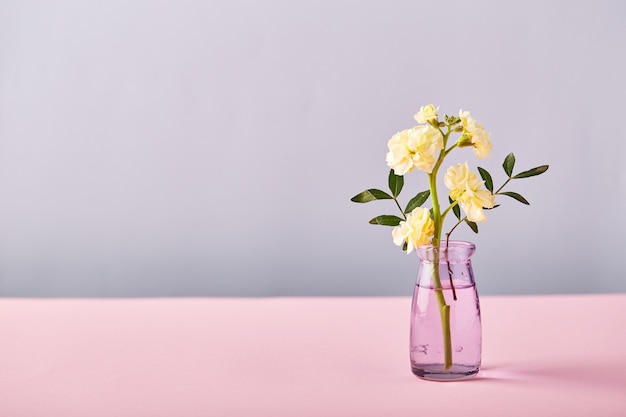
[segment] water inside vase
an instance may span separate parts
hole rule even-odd
[[[447,303],[450,307],[450,326],[453,366],[445,370],[444,363],[444,354],[443,337],[439,307],[434,288],[416,285],[414,297],[411,321],[410,352],[411,365],[413,373],[421,378],[435,380],[456,380],[469,378],[475,375],[480,368],[481,354],[481,335],[480,312],[477,293],[474,285],[462,280],[455,280],[455,288],[457,299],[453,300],[453,293],[451,288],[446,288],[442,290]]]

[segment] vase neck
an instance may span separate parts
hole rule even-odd
[[[439,247],[430,246],[424,246],[417,248],[417,253],[422,261],[431,262],[461,262],[468,261],[475,252],[475,246],[472,242],[458,241],[448,241],[447,246],[444,240]]]

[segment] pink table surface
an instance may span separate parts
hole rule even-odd
[[[310,416],[471,416],[626,417],[626,294],[618,295],[482,297],[483,329],[483,371],[471,381],[442,383],[422,381],[411,374],[407,352],[410,298],[285,298],[233,299],[208,298],[173,299],[0,299],[0,417],[79,417]]]

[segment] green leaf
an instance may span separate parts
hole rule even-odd
[[[465,221],[470,228],[471,228],[474,233],[478,234],[478,227],[476,222],[470,221],[466,219],[465,220]]]
[[[454,206],[453,207],[452,209],[453,211],[458,220],[461,220],[461,215],[459,206],[458,204]],[[454,202],[451,197],[448,197],[450,204],[453,204]]]
[[[393,196],[396,197],[399,195],[402,189],[404,184],[404,180],[403,176],[399,176],[394,173],[393,169],[391,169],[389,175],[388,184],[389,182],[389,188],[391,191]]]
[[[407,214],[413,211],[415,208],[420,207],[426,202],[430,195],[430,191],[426,190],[417,194],[417,195],[410,200],[406,207],[405,212]]]
[[[524,197],[517,193],[513,192],[502,192],[498,194],[506,195],[524,204],[529,205],[531,204],[524,198]]]
[[[498,203],[497,205],[495,205],[492,207],[491,208],[483,207],[484,210],[491,210],[496,208],[500,206]]]
[[[453,210],[453,212],[459,221],[461,218],[461,214],[459,205],[458,204],[454,206],[452,210]]]
[[[376,225],[376,224],[380,225],[391,226],[398,226],[401,221],[404,221],[401,218],[393,215],[380,215],[370,220],[369,223],[372,224]]]
[[[486,189],[493,193],[493,181],[491,176],[489,172],[486,170],[478,166],[478,170],[480,174],[482,179],[484,180]]]
[[[520,173],[512,177],[513,179],[526,178],[542,174],[548,170],[549,166],[547,165],[542,165]]]
[[[403,243],[402,250],[406,252],[406,251],[408,247],[408,243],[406,241]]]
[[[365,203],[377,200],[392,199],[394,198],[382,190],[375,189],[369,189],[362,192],[351,198],[351,201],[359,203]]]
[[[502,166],[503,166],[505,172],[509,178],[512,176],[512,172],[515,164],[515,157],[513,153],[511,153],[506,156]]]

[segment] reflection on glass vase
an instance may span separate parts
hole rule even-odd
[[[419,270],[412,303],[410,334],[410,356],[412,372],[422,379],[441,381],[451,381],[471,378],[478,373],[481,362],[481,329],[480,308],[470,259],[476,249],[472,243],[460,241],[449,241],[447,246],[443,240],[440,247],[426,246],[416,249],[420,259]]]

